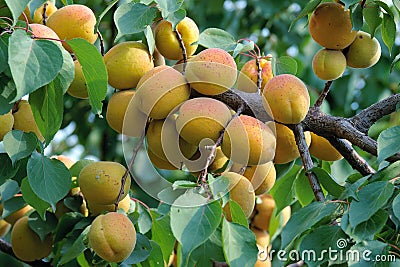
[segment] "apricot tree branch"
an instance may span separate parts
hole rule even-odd
[[[0,238],[0,251],[4,252],[4,253],[9,255],[20,261],[21,261],[30,266],[35,267],[49,267],[53,266],[48,262],[46,262],[39,260],[38,260],[31,262],[26,262],[21,260],[17,258],[12,249],[12,248],[11,244],[7,243],[7,242]]]
[[[260,57],[256,57],[255,59],[257,68],[257,93],[261,95],[262,78],[262,68],[260,62]]]
[[[42,12],[43,25],[46,25],[47,21],[47,17],[48,18],[46,13],[48,4],[46,1],[45,4],[43,6],[43,14]]]
[[[104,40],[100,31],[98,30],[97,29],[97,34],[99,38],[101,53],[101,54],[104,58],[105,53]]]
[[[188,56],[187,58],[187,53],[186,48],[183,41],[181,34],[176,30],[174,30],[175,33],[177,38],[180,45],[181,51],[182,49],[183,62],[182,75],[184,75],[186,70],[187,62]]]
[[[326,97],[330,90],[330,87],[333,81],[327,81],[325,84],[325,86],[322,92],[316,101],[314,105],[314,107],[320,107],[322,105],[323,101]]]

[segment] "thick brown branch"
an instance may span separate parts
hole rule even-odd
[[[4,253],[9,255],[20,261],[22,260],[19,259],[17,258],[12,249],[11,245],[2,239],[0,239],[0,251],[4,252]],[[30,266],[37,267],[50,267],[52,266],[51,263],[42,261],[41,260],[37,260],[37,261],[30,262],[26,262],[22,261],[22,263],[23,262]]]

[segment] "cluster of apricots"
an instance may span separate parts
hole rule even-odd
[[[334,2],[326,2],[318,6],[314,11],[311,16],[309,24],[309,31],[313,39],[324,48],[318,51],[315,55],[312,62],[312,67],[315,74],[322,80],[334,80],[342,76],[347,66],[354,68],[368,68],[374,65],[379,61],[381,54],[381,48],[378,40],[366,32],[353,30],[350,14],[350,10],[345,10],[342,4]]]

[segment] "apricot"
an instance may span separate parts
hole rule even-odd
[[[268,162],[266,163],[261,165],[251,166],[247,166],[244,173],[243,174],[252,184],[255,189],[255,193],[256,195],[260,195],[268,192],[273,186],[275,182],[276,178],[276,171],[274,166],[272,162]]]
[[[232,56],[224,50],[217,48],[208,48],[210,49],[203,50],[188,62],[186,69],[186,77],[193,89],[202,94],[207,95],[217,95],[225,92],[231,88],[236,82],[237,70],[236,64]]]
[[[260,260],[260,259],[257,260],[254,266],[255,267],[271,267],[272,265],[271,261],[268,257],[267,259],[263,260],[265,259]]]
[[[180,104],[189,99],[190,93],[190,89],[183,75],[171,67],[163,65],[156,67],[145,74],[140,80],[137,86],[137,94],[140,99],[139,103],[140,103],[139,109],[153,119],[165,119],[171,111]]]
[[[149,149],[147,151],[148,156],[150,161],[153,165],[154,166],[159,169],[173,170],[177,170],[178,168],[174,165],[168,161],[161,158],[156,155]]]
[[[258,90],[257,86],[258,74],[258,70],[255,58],[245,63],[242,68],[239,74],[237,82],[237,89],[249,93],[256,93]],[[262,58],[259,60],[261,69],[261,77],[262,81],[260,90],[263,90],[267,82],[273,77],[272,66],[271,62],[265,58]]]
[[[31,27],[32,32],[35,37],[44,38],[49,38],[56,39],[56,40],[60,39],[58,35],[50,28],[44,25],[40,24],[29,24],[30,29]]]
[[[8,132],[12,130],[14,122],[14,118],[11,109],[8,113],[1,115],[0,116],[0,142],[2,141],[4,137]]]
[[[88,234],[89,243],[95,253],[103,259],[110,262],[121,262],[130,256],[135,246],[136,242],[136,231],[134,225],[128,217],[120,213],[115,212],[111,212],[104,215],[100,215],[93,221]]]
[[[13,128],[16,130],[20,130],[27,133],[30,132],[34,132],[38,138],[40,142],[44,142],[44,138],[39,129],[34,118],[31,107],[27,100],[21,100],[18,104],[18,108],[16,112],[14,114],[13,112],[14,122]]]
[[[351,44],[346,50],[346,54],[345,54],[348,66],[354,68],[368,68],[374,65],[379,61],[381,54],[381,47],[379,41],[375,37],[371,38],[370,34],[365,32],[359,31],[356,36],[355,40]]]
[[[153,58],[154,66],[156,67],[158,66],[165,65],[165,59],[160,53],[157,49],[157,48],[154,49]]]
[[[120,91],[113,94],[110,99],[107,107],[106,118],[108,125],[113,129],[119,133],[123,133],[123,128],[124,118],[129,104],[133,97],[134,97],[135,91],[131,90],[123,90],[125,91]]]
[[[90,213],[92,216],[96,216],[104,212],[111,212],[115,211],[115,206],[114,204],[108,205],[103,205],[89,202],[88,204],[88,208],[90,211]],[[128,195],[120,201],[118,205],[118,209],[122,209],[125,213],[128,213],[130,208],[131,200],[129,195]]]
[[[76,163],[73,160],[66,156],[62,155],[58,155],[58,156],[51,157],[54,158],[60,161],[69,169]]]
[[[93,44],[97,39],[97,34],[93,32],[96,22],[96,18],[92,10],[88,7],[83,5],[78,4],[74,4],[65,6],[59,9],[50,16],[47,22],[47,26],[54,30],[60,38],[67,41],[76,38],[82,38]],[[64,48],[70,52],[73,52],[70,46],[64,42],[63,43]]]
[[[286,124],[296,124],[301,122],[307,114],[310,104],[310,97],[306,86],[300,79],[293,75],[289,74],[282,74],[274,77],[267,83],[263,90],[263,105],[268,114],[276,121]]]
[[[182,138],[189,143],[198,146],[202,139],[209,138],[215,142],[220,135],[220,133],[226,126],[232,117],[229,108],[223,103],[217,100],[209,98],[202,97],[188,100],[180,106],[178,116],[176,120],[176,128]]]
[[[34,17],[32,19],[30,10],[28,6],[26,6],[23,12],[24,12],[27,17],[29,23],[34,23],[43,24],[43,16],[44,4],[37,9],[36,9],[34,13]],[[48,18],[54,13],[57,11],[57,7],[51,1],[47,1],[46,12],[46,17]],[[22,14],[19,16],[19,20],[24,20],[24,16]]]
[[[257,245],[264,249],[266,251],[270,243],[270,237],[267,231],[258,229],[253,227],[250,228],[254,234],[256,238],[256,241]]]
[[[274,160],[274,163],[279,164],[283,164],[292,161],[300,156],[293,132],[293,131],[286,126],[275,122],[276,132],[276,148]],[[305,137],[307,145],[309,146],[311,142],[311,137],[310,132],[304,132]]]
[[[223,168],[229,160],[222,151],[221,147],[219,145],[216,149],[214,158],[208,169],[209,172],[215,173]]]
[[[257,202],[254,209],[255,210],[254,215],[251,219],[251,225],[261,230],[263,230],[268,231],[271,218],[271,217],[276,205],[275,201],[272,196],[268,194],[264,194],[259,197],[260,203],[257,200]]]
[[[281,224],[283,228],[287,223],[289,220],[291,216],[291,208],[292,207],[288,206],[284,208],[283,208],[279,215],[280,215],[282,219]]]
[[[12,249],[16,257],[21,260],[29,262],[41,259],[47,257],[51,253],[53,244],[53,240],[51,235],[47,235],[44,240],[41,240],[39,236],[29,227],[28,222],[28,217],[24,216],[17,221],[14,226],[11,233],[11,241]]]
[[[134,96],[128,105],[125,114],[123,121],[122,128],[122,134],[129,136],[135,137],[139,137],[144,133],[148,119],[147,115],[140,111],[139,106],[139,98]]]
[[[330,143],[328,140],[311,132],[311,144],[309,148],[310,153],[317,158],[327,161],[336,161],[342,159],[343,157]]]
[[[241,175],[236,173],[231,172],[227,172],[222,175],[227,178],[228,178],[229,182],[229,189],[230,199],[238,203],[242,209],[246,217],[249,218],[252,213],[254,208],[255,198],[254,190],[251,184],[248,179]],[[223,208],[226,217],[228,221],[232,220],[229,201]]]
[[[171,23],[163,19],[157,26],[155,30],[154,36],[156,44],[158,50],[165,58],[173,60],[178,60],[183,58],[183,54],[180,43],[175,32],[173,31]],[[176,25],[176,31],[178,31],[181,36],[186,52],[187,56],[193,55],[198,47],[197,42],[199,38],[199,30],[196,24],[193,20],[188,17],[187,16]]]
[[[5,216],[4,220],[12,225],[14,225],[20,218],[24,216],[29,212],[33,210],[33,208],[29,205],[25,205],[24,207],[12,213],[6,217]]]
[[[312,68],[314,72],[320,79],[325,80],[334,80],[342,76],[346,68],[346,59],[343,53],[339,50],[335,50],[321,49],[314,56],[312,62]]]
[[[275,137],[272,131],[267,125],[255,118],[245,115],[241,115],[233,119],[226,128],[221,147],[224,154],[234,162],[244,165],[260,165],[272,160],[274,155],[275,147]]]
[[[312,14],[309,23],[309,30],[312,37],[317,43],[326,48],[331,49],[343,49],[351,44],[354,40],[356,36],[356,31],[352,30],[352,25],[349,10],[344,10],[344,6],[341,4],[333,2],[328,2],[319,5]]]
[[[108,205],[112,204],[116,201],[120,191],[121,185],[121,180],[126,170],[124,166],[116,162],[99,161],[101,162],[95,162],[84,167],[81,171],[79,175],[78,181],[82,192],[87,201],[96,204]],[[131,182],[131,177],[128,173],[122,197],[123,199],[128,193]]]
[[[67,91],[68,94],[74,97],[81,99],[86,99],[89,97],[87,87],[86,80],[84,76],[82,67],[78,60],[74,60],[74,70],[75,70],[74,74],[74,78]]]
[[[0,220],[0,238],[4,237],[9,231],[11,227],[11,224],[10,224],[4,220]]]
[[[140,42],[132,41],[120,43],[114,46],[105,54],[104,59],[108,74],[108,83],[113,87],[121,90],[135,88],[138,84],[139,80],[149,71],[154,67],[154,63],[152,57],[149,52],[147,46]]]

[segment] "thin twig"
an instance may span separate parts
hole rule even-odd
[[[130,197],[131,200],[140,204],[143,206],[150,212],[150,207],[142,201],[136,198]]]
[[[325,86],[322,92],[316,101],[316,104],[315,102],[314,107],[318,107],[319,108],[322,104],[323,102],[330,90],[330,87],[333,81],[327,81],[325,84]]]
[[[174,30],[175,33],[177,38],[180,45],[181,51],[182,49],[183,62],[182,75],[184,75],[186,70],[187,62],[188,56],[187,58],[187,53],[186,48],[183,41],[181,34],[176,30]]]
[[[47,1],[43,6],[43,14],[42,12],[43,25],[46,25],[47,21],[47,17],[48,18],[46,13],[48,4]]]
[[[104,40],[100,31],[98,30],[97,29],[97,34],[99,38],[100,43],[101,55],[104,56],[105,54]]]
[[[257,72],[257,92],[260,96],[261,95],[262,77],[262,68],[260,62],[260,58],[258,57],[256,57],[255,62],[256,60]]]

